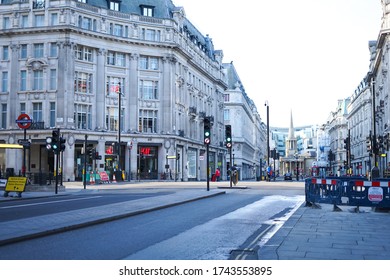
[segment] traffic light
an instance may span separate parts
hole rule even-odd
[[[119,151],[120,147],[118,142],[114,142],[113,144],[114,150],[114,154],[119,154]]]
[[[378,136],[378,149],[380,150],[384,149],[384,137],[382,136]]]
[[[368,153],[371,153],[372,151],[372,145],[371,138],[369,135],[366,139],[366,148]]]
[[[91,159],[95,159],[96,155],[96,153],[95,149],[90,149],[89,152],[89,156]]]
[[[328,155],[328,160],[329,162],[333,161],[333,153],[330,149]]]
[[[46,148],[48,151],[52,151],[53,150],[52,147],[52,137],[47,137],[46,140]]]
[[[60,145],[59,143],[60,147],[60,151],[64,151],[66,147],[65,145],[66,141],[66,139],[62,137],[60,137],[59,141]]]
[[[51,142],[52,150],[55,152],[57,152],[59,148],[59,130],[53,130],[52,133],[52,144]]]
[[[345,140],[344,138],[344,148],[345,150],[349,150],[350,148],[350,139],[348,136]]]
[[[227,148],[231,148],[232,146],[232,136],[231,125],[226,125],[225,128],[225,134],[226,138],[225,136],[226,146]]]
[[[211,141],[211,123],[209,118],[207,116],[204,120],[204,144],[209,145]]]
[[[100,153],[97,151],[95,151],[95,159],[97,160],[101,160],[102,158],[102,156],[98,154]]]

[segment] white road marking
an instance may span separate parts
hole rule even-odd
[[[25,204],[9,206],[6,206],[0,207],[0,209],[7,209],[16,208],[33,206],[40,205],[50,204],[66,202],[72,201],[85,200],[99,198],[103,196],[92,196],[94,197],[90,197],[78,198],[70,199],[55,201],[44,202]]]

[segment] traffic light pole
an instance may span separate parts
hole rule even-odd
[[[63,170],[64,162],[63,164],[64,158],[63,151],[60,151],[61,157],[61,168],[60,166],[61,173],[60,186],[63,186]]]
[[[209,159],[209,146],[211,142],[211,117],[208,116],[204,118],[204,143],[206,147],[206,175],[207,187],[207,191],[209,191],[210,185],[209,187],[210,182],[209,184],[210,177],[209,179],[210,172],[209,168],[210,164]]]
[[[229,174],[230,180],[230,187],[232,187],[232,169],[233,165],[232,156],[232,148],[229,148],[230,160],[230,176]]]
[[[232,169],[233,165],[232,156],[232,130],[231,125],[225,125],[225,136],[226,146],[229,152],[230,158],[230,166],[229,171],[230,183],[230,187],[232,187]]]
[[[371,81],[372,89],[372,130],[373,128],[372,142],[373,166],[371,170],[371,180],[378,178],[380,176],[377,161],[378,151],[377,147],[376,130],[376,113],[375,94],[375,81],[373,77]]]
[[[210,187],[210,177],[209,179],[210,172],[209,168],[210,164],[209,159],[209,144],[206,144],[206,153],[207,161],[206,159],[207,165],[207,191],[209,191]]]
[[[55,194],[58,194],[58,190],[59,176],[59,163],[60,149],[58,146],[56,150],[55,149],[56,161],[56,171],[55,188]],[[59,141],[60,129],[57,129],[57,136],[58,138],[56,142],[58,143]]]
[[[121,165],[121,127],[121,96],[122,94],[121,83],[119,83],[118,102],[118,149],[117,154],[118,152],[118,171],[122,172]]]
[[[85,135],[84,150],[84,167],[83,178],[84,176],[83,185],[84,189],[86,189],[86,178],[87,162],[87,148],[88,140],[87,142],[88,135]]]
[[[23,144],[23,161],[22,172],[22,176],[25,177],[26,175],[26,148]],[[25,128],[24,131],[24,140],[23,138],[24,143],[27,141],[26,130]]]

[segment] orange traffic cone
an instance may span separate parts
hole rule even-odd
[[[115,173],[114,171],[113,175],[113,179],[112,183],[117,183]]]

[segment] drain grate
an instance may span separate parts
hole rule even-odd
[[[230,251],[230,255],[229,259],[232,260],[256,260],[258,259],[257,255],[257,251],[256,251],[253,249],[235,249]]]

